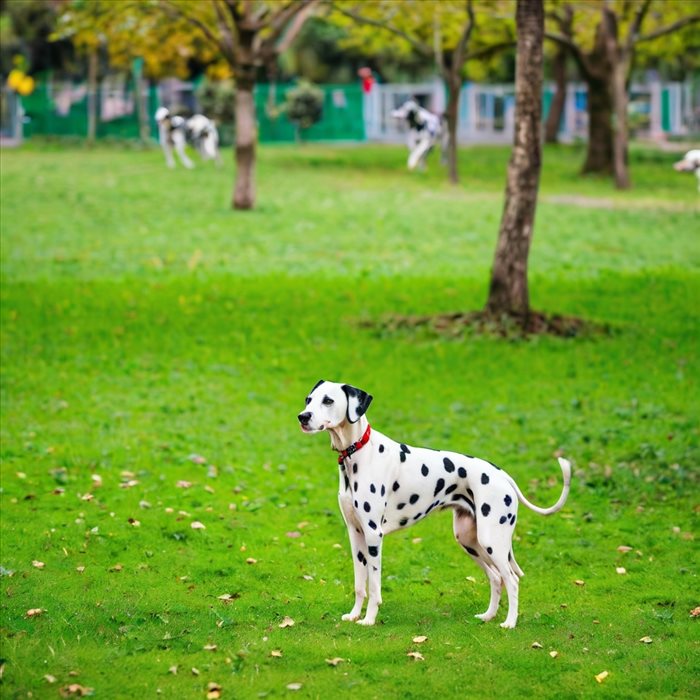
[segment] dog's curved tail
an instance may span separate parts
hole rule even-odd
[[[555,504],[548,508],[542,508],[535,505],[528,501],[522,493],[513,479],[509,479],[517,495],[519,501],[531,510],[542,515],[550,515],[560,510],[563,506],[569,494],[571,478],[571,465],[569,461],[559,456],[558,460],[562,471],[564,481],[562,491],[559,498]]]

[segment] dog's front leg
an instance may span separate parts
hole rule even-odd
[[[355,603],[350,613],[344,614],[341,620],[348,621],[354,621],[360,618],[366,593],[367,575],[367,547],[361,525],[353,509],[350,497],[340,494],[339,499],[339,505],[348,530],[351,547],[354,572],[354,583]]]
[[[365,625],[374,625],[379,607],[382,603],[381,592],[381,570],[382,548],[382,540],[379,534],[374,532],[366,535],[368,558],[367,565],[369,596],[365,617],[357,622],[358,624]]]

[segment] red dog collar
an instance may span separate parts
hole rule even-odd
[[[344,459],[352,455],[369,442],[371,430],[369,423],[366,430],[360,441],[351,444],[347,449],[341,451],[337,462],[342,465]]]

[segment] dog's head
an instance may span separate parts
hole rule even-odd
[[[155,117],[155,122],[160,123],[166,120],[170,114],[169,110],[164,107],[160,107],[156,110]]]
[[[698,170],[700,167],[700,150],[696,149],[688,152],[681,161],[676,162],[674,165],[674,170],[681,172],[692,172]]]
[[[415,118],[420,108],[417,102],[411,98],[405,102],[399,107],[391,112],[391,116],[398,119],[405,119],[410,120],[411,118]]]
[[[313,388],[305,400],[306,405],[304,411],[297,416],[303,432],[314,433],[335,428],[347,421],[355,424],[367,410],[373,397],[366,392],[350,385],[330,382],[321,379]]]

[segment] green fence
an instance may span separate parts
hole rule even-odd
[[[360,85],[320,85],[325,95],[322,120],[299,135],[295,126],[279,113],[279,108],[292,84],[277,85],[274,106],[269,103],[269,85],[261,85],[256,89],[255,96],[260,142],[294,142],[299,137],[308,141],[365,140],[362,91]],[[31,95],[21,98],[26,117],[24,121],[24,137],[41,136],[54,136],[86,138],[88,133],[88,99],[83,85],[61,85],[41,82]],[[139,139],[139,125],[133,89],[127,85],[123,90],[99,91],[96,100],[97,110],[96,135],[97,139]],[[157,128],[153,116],[159,105],[157,86],[150,86],[145,97],[151,137],[157,139]],[[221,125],[222,142],[226,143],[232,141],[232,125]]]

